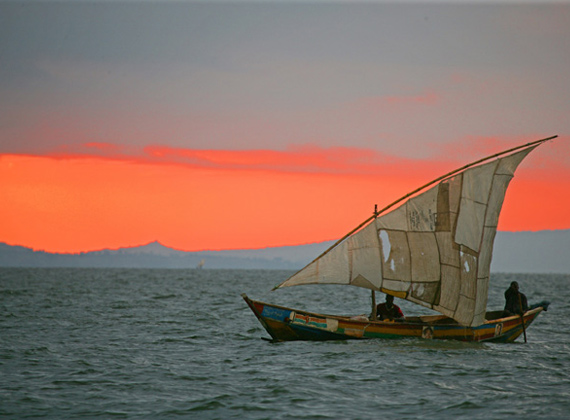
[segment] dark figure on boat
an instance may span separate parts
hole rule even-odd
[[[506,302],[504,310],[504,316],[510,316],[516,314],[524,314],[528,310],[528,306],[527,299],[525,295],[519,291],[519,286],[517,281],[513,281],[510,286],[505,292],[505,298]]]
[[[377,305],[377,319],[382,320],[404,320],[404,315],[401,309],[396,305],[394,305],[394,296],[386,294],[385,303]]]

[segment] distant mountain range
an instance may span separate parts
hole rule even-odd
[[[167,247],[158,242],[153,242],[146,245],[115,250],[106,250],[87,252],[75,254],[51,253],[33,250],[22,246],[11,246],[0,242],[0,267],[68,267],[145,268],[181,268],[252,269],[294,269],[302,267],[334,242],[327,242],[297,246],[268,248],[262,249],[188,252],[175,250]]]
[[[293,270],[302,268],[334,242],[325,242],[305,245],[243,250],[187,252],[171,249],[157,242],[153,242],[144,246],[70,254],[51,253],[0,243],[0,267],[73,267],[118,268],[196,268],[201,266],[205,269],[284,269]],[[556,231],[522,232],[498,232],[495,241],[494,253],[491,268],[492,272],[533,273],[570,273],[570,229]]]

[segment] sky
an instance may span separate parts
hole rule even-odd
[[[0,1],[0,242],[53,252],[77,252],[142,245],[154,241],[185,251],[255,248],[313,243],[339,238],[373,213],[375,203],[381,208],[417,187],[466,163],[520,144],[559,134],[559,138],[540,147],[522,163],[508,191],[498,230],[523,231],[570,229],[570,187],[570,2],[313,2],[138,2],[99,2]]]

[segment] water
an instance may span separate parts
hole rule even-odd
[[[285,279],[290,272],[278,271],[242,270],[0,269],[0,419],[19,419],[33,417],[60,419],[95,418],[160,419],[368,419],[376,418],[531,419],[569,418],[570,408],[570,275],[493,275],[488,308],[499,309],[503,304],[502,293],[515,278],[532,303],[545,299],[552,300],[551,308],[528,329],[528,344],[484,344],[414,339],[356,341],[271,343],[261,339],[269,337],[239,295],[244,291],[253,298],[328,313],[365,313],[369,311],[369,293],[357,288],[333,286],[305,286],[269,292],[272,286]],[[397,301],[406,314],[431,313],[408,302]]]

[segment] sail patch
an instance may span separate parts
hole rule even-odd
[[[509,175],[495,175],[490,194],[490,198],[485,222],[485,226],[489,226],[496,227],[498,224],[499,217],[503,204],[506,191],[512,177]]]
[[[382,247],[382,251],[385,263],[389,262],[391,247],[388,233],[384,230],[380,230],[379,233],[379,237],[381,241]]]
[[[396,209],[377,218],[375,222],[377,229],[387,229],[405,231],[408,229],[407,220],[406,210],[407,206],[404,204]]]
[[[441,232],[448,232],[452,231],[456,221],[459,210],[459,205],[461,194],[462,175],[459,175],[452,178],[442,181],[439,185],[438,189],[436,227],[436,231]]]
[[[406,232],[385,230],[379,232],[380,246],[382,250],[382,254],[384,254],[384,247],[389,248],[389,257],[387,261],[383,259],[382,262],[382,271],[384,279],[398,280],[407,282],[411,282],[411,272],[410,251]],[[385,247],[382,237],[386,237],[381,233],[385,231],[388,236],[388,242]]]
[[[395,296],[405,298],[411,286],[411,282],[405,282],[394,280],[390,280],[384,279],[383,284],[382,291],[388,291]]]
[[[413,282],[436,282],[440,280],[440,261],[437,243],[434,233],[428,232],[409,232],[408,237],[411,259],[411,276]]]
[[[521,151],[500,159],[500,162],[496,172],[498,174],[503,174],[513,176],[518,166],[526,156],[539,145],[535,145],[535,146],[527,148]]]
[[[477,269],[477,257],[466,252],[461,252],[461,261],[462,265],[461,274],[461,285],[460,294],[469,298],[474,299],[476,296]]]
[[[349,284],[350,276],[348,246],[346,240],[320,259],[316,261],[317,265],[317,270],[316,274],[317,278],[317,283],[328,284]]]
[[[453,316],[459,300],[461,276],[459,267],[444,265],[442,267],[439,307],[446,309],[445,315]]]
[[[411,297],[415,298],[417,302],[423,305],[427,304],[430,306],[436,303],[438,295],[439,287],[439,282],[431,282],[427,283],[423,282],[417,283],[413,282],[413,287],[411,291]]]
[[[474,201],[468,198],[462,197],[460,207],[455,235],[455,242],[466,246],[472,250],[478,252],[480,248],[481,238],[485,219],[486,205]]]
[[[459,260],[459,252],[460,246],[454,242],[453,237],[451,232],[436,232],[437,245],[438,245],[440,261],[442,265],[451,265],[459,268],[460,261]]]
[[[475,167],[463,173],[463,177],[462,198],[466,198],[482,204],[487,204],[489,197],[489,193],[498,161],[493,161],[484,165]]]
[[[438,195],[438,187],[429,190],[409,200],[407,204],[408,230],[412,232],[431,232],[435,231],[436,226]]]
[[[457,308],[455,314],[453,318],[461,324],[468,325],[472,325],[473,317],[474,319],[475,299],[460,295],[459,298]]]
[[[489,277],[482,278],[477,278],[477,294],[475,308],[475,315],[480,317],[481,315],[483,318],[484,323],[484,318],[486,311],[488,295]]]
[[[490,273],[490,267],[492,256],[493,249],[494,245],[494,240],[496,233],[496,228],[492,227],[485,227],[483,235],[481,250],[479,257],[478,264],[478,277],[489,277]]]
[[[375,224],[371,223],[361,231],[359,235],[355,235],[347,239],[350,268],[350,284],[362,286],[366,284],[365,288],[370,288],[374,290],[379,290],[382,284],[382,264],[380,254],[381,254],[380,245],[376,230]]]

